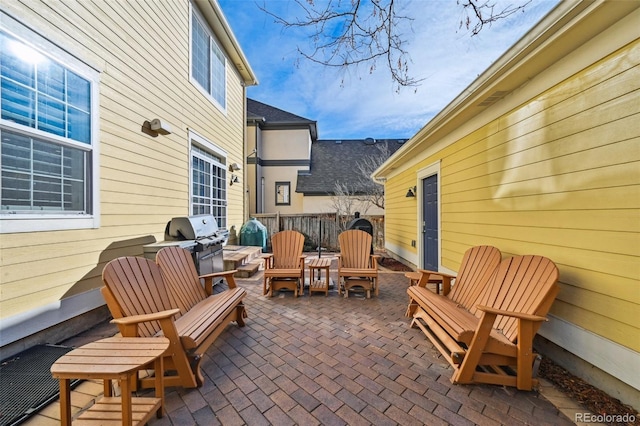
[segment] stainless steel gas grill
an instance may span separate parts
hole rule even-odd
[[[165,230],[165,240],[144,246],[145,257],[155,260],[156,253],[164,247],[177,245],[190,251],[199,274],[202,275],[214,272],[220,272],[224,270],[223,247],[227,242],[229,234],[228,230],[218,228],[216,219],[211,215],[195,215],[186,217],[177,217],[170,220],[167,224]]]

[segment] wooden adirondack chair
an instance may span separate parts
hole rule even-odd
[[[234,320],[243,327],[245,314],[242,300],[246,294],[245,290],[239,287],[231,288],[215,295],[206,297],[188,308],[186,302],[178,302],[176,295],[166,283],[158,265],[151,260],[139,257],[122,257],[109,262],[105,267],[102,275],[105,286],[101,290],[116,324],[124,337],[150,337],[163,335],[170,340],[170,346],[165,355],[165,372],[170,372],[164,379],[165,386],[181,386],[189,388],[201,386],[204,380],[200,368],[200,362],[203,354],[228,324]],[[154,378],[141,379],[140,388],[154,387]]]
[[[265,267],[263,283],[263,295],[273,296],[273,292],[282,289],[286,289],[293,290],[296,298],[304,289],[304,262],[305,256],[303,255],[304,243],[304,234],[293,230],[286,230],[276,233],[271,237],[272,253],[265,256]]]
[[[338,236],[340,248],[340,252],[338,256],[338,289],[340,294],[344,291],[346,298],[350,289],[354,287],[362,287],[366,292],[368,299],[370,297],[372,289],[377,297],[379,293],[378,282],[378,272],[377,265],[379,256],[371,254],[372,240],[372,236],[366,232],[361,230],[348,230],[343,232]]]
[[[426,294],[422,297],[447,297],[454,302],[467,309],[472,308],[477,300],[481,291],[485,287],[493,273],[501,261],[501,254],[500,250],[491,246],[483,245],[470,248],[464,253],[457,276],[448,274],[442,272],[419,269],[420,275],[416,286],[426,289],[426,285],[431,281],[434,276],[442,277],[443,296]],[[406,316],[412,317],[418,305],[412,299],[407,309]],[[450,283],[455,278],[455,284],[450,292],[451,287]]]
[[[423,292],[414,291],[412,286],[406,291],[419,306],[414,312],[412,325],[418,326],[436,346],[454,368],[452,383],[484,383],[514,386],[522,390],[531,390],[538,380],[534,378],[538,357],[533,351],[533,339],[550,308],[559,290],[557,285],[558,269],[552,261],[540,256],[517,256],[503,260],[495,270],[488,283],[481,292],[472,308],[466,309],[450,299],[422,297]]]

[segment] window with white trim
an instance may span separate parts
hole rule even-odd
[[[97,167],[95,142],[97,127],[96,101],[97,93],[97,73],[72,58],[75,66],[69,65],[70,56],[63,52],[63,60],[55,57],[60,50],[55,47],[40,51],[2,28],[0,35],[0,207],[1,232],[21,232],[63,229],[78,229],[99,226],[96,209],[97,198],[94,172]],[[47,41],[23,28],[21,36],[33,36],[40,47],[47,47]]]
[[[226,153],[213,145],[200,136],[192,135],[191,142],[191,208],[192,214],[210,214],[214,216],[220,228],[227,228],[227,198]]]
[[[191,48],[190,52],[191,64],[191,77],[194,82],[224,110],[226,107],[226,58],[222,50],[219,46],[209,26],[199,13],[196,7],[191,5]]]

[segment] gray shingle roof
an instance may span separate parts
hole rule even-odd
[[[317,125],[316,121],[311,120],[249,98],[247,98],[247,118],[251,120],[261,121],[260,126],[265,129],[297,128],[304,127],[309,127],[311,134],[313,140],[317,139]]]
[[[388,143],[389,156],[402,146],[406,139],[384,139],[375,141],[368,139],[364,140],[318,140],[313,142],[311,150],[311,166],[309,174],[300,173],[297,180],[296,192],[303,193],[307,195],[329,195],[333,194],[336,182],[341,182],[348,185],[354,182],[354,177],[356,173],[356,164],[361,157],[370,154],[376,155],[380,152],[378,145],[382,143]]]

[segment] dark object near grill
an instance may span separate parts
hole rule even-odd
[[[347,226],[347,230],[358,229],[358,230],[362,230],[373,236],[373,226],[371,222],[366,219],[362,218],[357,218],[349,222]]]
[[[368,220],[360,217],[360,215],[357,211],[354,216],[356,217],[348,223],[346,229],[349,230],[353,230],[353,229],[365,231],[373,237],[373,227],[372,223]],[[371,253],[373,255],[373,244],[372,242]]]
[[[227,242],[229,234],[228,230],[218,228],[216,219],[211,215],[196,215],[185,217],[177,217],[168,222],[165,229],[165,241],[144,246],[145,257],[155,260],[155,255],[161,248],[169,246],[179,246],[190,251],[199,274],[203,275],[224,270],[223,253],[223,247]]]

